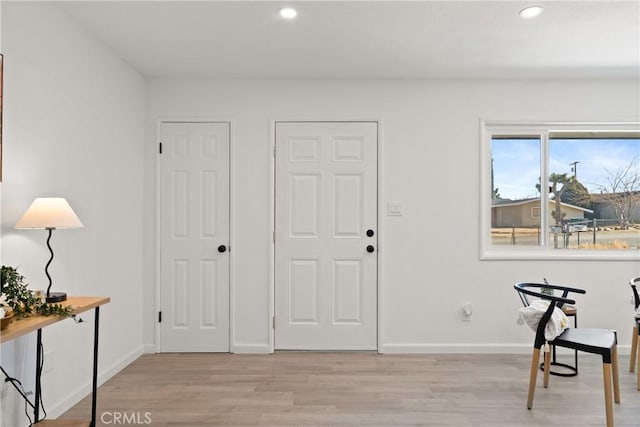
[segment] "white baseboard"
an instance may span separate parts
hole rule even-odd
[[[268,344],[234,344],[231,349],[231,353],[242,354],[270,354],[273,352]]]
[[[269,346],[265,344],[240,344],[231,346],[230,353],[245,354],[268,354],[272,353]],[[157,345],[153,344],[144,344],[143,349],[143,354],[153,354],[158,353]]]
[[[419,344],[397,343],[383,344],[380,349],[380,353],[411,354],[530,354],[532,348],[532,344],[469,344],[471,343],[457,344],[446,343],[442,344]]]
[[[59,402],[53,403],[47,411],[49,419],[54,419],[58,417],[78,403],[78,402],[91,393],[92,379],[88,378],[85,384],[71,393],[67,396],[62,398]],[[98,386],[103,384],[143,354],[143,347],[140,346],[107,368],[99,371],[98,376]]]
[[[383,344],[379,350],[380,353],[399,354],[530,354],[532,349],[532,344],[472,344],[468,343],[462,344],[453,344],[449,343],[441,344],[415,344],[393,343],[391,344]],[[630,354],[630,345],[618,345],[618,352],[622,355],[626,355]],[[561,349],[563,351],[571,352],[573,350]]]

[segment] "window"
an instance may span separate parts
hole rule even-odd
[[[615,257],[637,259],[640,253],[640,124],[634,123],[598,125],[588,124],[546,124],[526,125],[491,123],[483,123],[482,190],[481,204],[482,258],[576,257]]]

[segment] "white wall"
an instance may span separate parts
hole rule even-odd
[[[490,351],[507,348],[519,351],[530,348],[533,333],[514,321],[520,303],[511,285],[518,281],[540,281],[543,276],[559,283],[568,283],[587,288],[587,295],[579,299],[580,325],[596,325],[619,329],[621,344],[630,344],[628,278],[640,272],[640,263],[632,261],[479,261],[479,234],[480,119],[519,121],[636,121],[639,115],[638,81],[244,81],[152,79],[148,82],[147,121],[147,146],[145,154],[145,218],[154,216],[156,127],[158,118],[212,118],[232,121],[233,149],[232,179],[235,185],[233,260],[233,351],[266,351],[270,350],[269,249],[271,244],[270,203],[271,122],[276,119],[379,119],[382,125],[380,201],[404,201],[405,216],[388,218],[383,210],[379,219],[380,255],[381,346],[382,351]],[[144,295],[154,295],[153,224],[145,223]],[[144,298],[144,343],[152,350],[154,342],[154,299]],[[461,321],[460,308],[467,301],[475,306],[472,322]]]
[[[548,279],[584,286],[589,293],[578,301],[582,326],[603,325],[619,330],[621,344],[630,342],[628,277],[640,273],[637,261],[479,261],[479,119],[533,121],[601,121],[636,120],[640,112],[637,81],[236,81],[151,79],[146,84],[140,76],[50,4],[2,3],[2,50],[6,54],[5,97],[5,181],[2,185],[2,264],[18,265],[35,289],[45,287],[43,266],[48,257],[44,231],[16,231],[12,227],[34,197],[45,195],[65,195],[87,227],[81,230],[57,231],[53,240],[56,256],[52,270],[55,288],[74,294],[109,295],[113,301],[102,310],[100,369],[103,380],[137,356],[143,343],[152,351],[155,347],[155,281],[154,248],[156,125],[158,117],[232,120],[234,203],[232,350],[237,351],[270,351],[269,251],[271,243],[270,204],[271,122],[276,119],[378,119],[382,126],[381,177],[381,204],[398,199],[406,205],[404,217],[379,216],[382,351],[490,351],[496,348],[530,348],[532,333],[514,321],[519,302],[511,286],[515,281]],[[55,416],[89,389],[91,316],[85,316],[89,322],[79,326],[67,321],[46,330],[45,346],[53,352],[54,371],[45,376],[45,402],[51,416]],[[2,365],[19,376],[32,375],[33,336],[0,346]],[[22,406],[3,402],[2,425],[17,425]],[[473,321],[463,323],[459,311],[464,302],[474,303]]]
[[[45,230],[14,230],[13,226],[34,198],[40,196],[65,196],[84,224],[84,229],[54,231],[52,245],[56,254],[51,269],[53,288],[74,295],[105,295],[113,300],[101,310],[99,373],[102,381],[142,353],[142,178],[144,131],[144,79],[50,3],[2,3],[2,46],[5,57],[4,150],[5,172],[2,187],[2,264],[18,266],[33,290],[46,288],[47,280],[43,270],[49,256],[45,243]],[[43,377],[44,402],[49,416],[54,418],[90,391],[93,312],[83,316],[86,323],[77,325],[68,319],[44,330],[44,344],[54,369]],[[1,365],[32,388],[35,363],[35,334],[1,345]],[[25,426],[22,402],[4,405],[9,396],[3,399],[2,426]]]

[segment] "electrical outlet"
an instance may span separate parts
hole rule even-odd
[[[467,303],[462,306],[463,321],[470,321],[473,312],[471,303]]]

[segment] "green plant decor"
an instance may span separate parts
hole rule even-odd
[[[543,287],[540,289],[540,293],[545,295],[554,296],[555,296],[555,290],[551,288],[547,287]],[[564,303],[560,303],[556,305],[562,310],[565,304]],[[543,278],[544,284],[546,285],[550,285],[550,284],[546,278]]]
[[[541,287],[540,292],[541,294],[546,295],[553,296],[555,295],[555,291],[551,288],[547,287]],[[543,278],[543,281],[545,285],[550,285],[550,284],[546,278]]]
[[[18,317],[27,317],[34,314],[45,315],[45,316],[56,315],[68,317],[73,314],[71,307],[66,307],[59,304],[50,304],[42,301],[42,299],[35,296],[33,292],[27,289],[28,284],[25,280],[24,276],[18,273],[16,268],[9,266],[2,266],[0,269],[0,294],[5,297],[5,304],[9,306]]]

